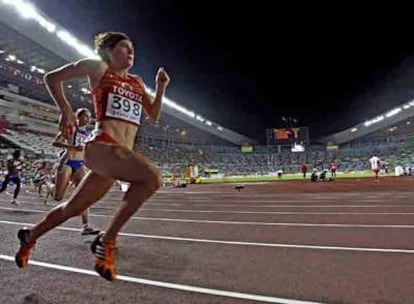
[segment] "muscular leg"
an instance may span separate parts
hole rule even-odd
[[[86,165],[94,171],[106,176],[110,176],[118,180],[130,182],[131,185],[125,195],[120,207],[114,217],[104,235],[104,241],[115,241],[117,235],[121,228],[127,221],[148,198],[152,196],[161,184],[161,179],[157,169],[143,156],[139,153],[131,151],[124,147],[99,144],[93,144],[86,149],[85,155]]]
[[[14,200],[16,199],[20,191],[21,185],[21,181],[19,177],[17,177],[12,180],[15,183],[16,187],[14,193]]]
[[[56,174],[55,184],[54,199],[57,201],[61,201],[63,198],[70,181],[70,177],[72,173],[72,168],[66,165],[62,165],[62,168],[58,169],[57,176]]]
[[[85,176],[86,175],[86,171],[83,167],[76,170],[76,172],[72,174],[72,180],[75,186],[76,187],[77,187]],[[82,224],[88,224],[88,209],[84,209],[86,210],[82,212],[81,215]]]
[[[31,230],[26,242],[31,243],[33,242],[48,231],[64,222],[68,219],[79,214],[102,197],[103,197],[113,184],[114,180],[110,178],[105,177],[90,171],[68,201],[57,206],[50,211],[47,216],[35,225]]]

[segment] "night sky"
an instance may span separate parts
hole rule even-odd
[[[132,71],[141,75],[148,86],[154,87],[154,74],[159,66],[164,66],[173,78],[166,96],[223,126],[264,142],[265,129],[280,126],[282,116],[292,116],[299,120],[301,126],[309,126],[312,138],[332,133],[359,123],[393,107],[414,98],[414,63],[412,55],[414,50],[411,9],[386,7],[366,7],[338,3],[334,6],[308,6],[295,2],[288,6],[272,1],[213,1],[69,0],[65,1],[45,0],[35,0],[34,4],[78,37],[92,46],[92,36],[100,31],[113,30],[126,32],[134,40],[137,52],[136,63]]]

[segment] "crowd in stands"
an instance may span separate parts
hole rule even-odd
[[[202,176],[205,169],[214,169],[227,176],[234,175],[267,175],[281,170],[285,173],[299,173],[303,164],[307,165],[309,172],[314,168],[321,171],[329,168],[332,162],[338,163],[338,172],[344,172],[369,170],[369,159],[373,154],[377,154],[385,164],[392,168],[397,165],[405,167],[414,164],[414,141],[384,143],[380,146],[377,144],[349,145],[336,150],[327,150],[322,146],[309,146],[306,152],[294,153],[287,149],[280,151],[272,147],[256,146],[252,153],[242,153],[239,146],[207,144],[200,142],[183,143],[174,141],[165,137],[150,137],[141,135],[136,142],[136,149],[152,160],[161,170],[165,174],[181,175],[187,165],[197,165]],[[19,130],[7,129],[0,144],[0,148],[3,152],[2,159],[6,159],[3,155],[9,152],[8,148],[19,146],[25,151],[25,155],[32,159],[46,158],[53,159],[57,157],[59,150],[50,145],[52,137],[48,135]]]
[[[232,145],[214,135],[185,123],[170,115],[163,113],[161,124],[155,124],[144,118],[137,142],[136,148],[158,165],[164,174],[181,175],[187,165],[198,165],[201,175],[207,169],[213,169],[224,175],[265,175],[281,171],[285,173],[299,173],[304,163],[308,168],[309,172],[314,169],[321,171],[328,168],[333,161],[337,164],[339,172],[361,171],[369,169],[369,159],[373,154],[377,154],[385,164],[392,168],[397,165],[405,167],[414,165],[414,141],[406,138],[414,138],[413,125],[409,121],[405,121],[392,133],[393,139],[389,140],[390,131],[385,132],[376,132],[373,137],[361,142],[350,143],[335,150],[327,150],[325,146],[314,146],[306,147],[306,152],[292,153],[289,146],[279,149],[275,147],[255,146],[252,153],[242,153],[240,147]],[[51,146],[52,134],[32,131],[28,125],[20,126],[8,125],[3,115],[0,120],[0,146],[1,158],[5,159],[4,155],[9,153],[8,148],[19,146],[25,151],[26,158],[35,159],[44,158],[53,159],[57,157],[59,150]],[[25,117],[23,113],[19,113],[20,117]]]
[[[283,151],[279,153],[272,148],[262,147],[257,147],[253,153],[245,154],[241,153],[240,147],[228,146],[227,147],[210,145],[201,146],[199,145],[173,144],[163,141],[148,143],[139,140],[136,148],[141,151],[156,163],[163,171],[176,172],[182,171],[187,164],[197,164],[201,170],[208,169],[218,169],[220,173],[227,175],[264,175],[281,170],[285,173],[297,173],[301,171],[301,166],[305,163],[310,171],[314,168],[320,170],[329,169],[332,162],[336,163],[340,172],[370,170],[369,160],[374,154],[378,154],[385,165],[392,167],[397,165],[406,166],[414,164],[414,154],[408,144],[391,143],[380,146],[367,145],[360,147],[349,147],[331,151],[321,146],[310,147],[307,152],[293,153],[289,151]]]

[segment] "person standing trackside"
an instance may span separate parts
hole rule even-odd
[[[303,175],[303,179],[306,179],[306,176],[308,168],[307,168],[306,164],[303,164],[301,167],[301,171]]]
[[[334,178],[332,179],[336,178],[336,172],[338,167],[336,162],[334,160],[330,165],[331,174],[331,178]]]
[[[379,180],[379,175],[381,162],[380,164],[380,159],[375,153],[374,156],[371,158],[369,160],[374,177],[374,179],[377,183]]]

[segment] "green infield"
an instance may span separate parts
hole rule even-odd
[[[294,174],[285,174],[280,178],[276,176],[260,176],[262,175],[254,176],[228,176],[217,178],[202,178],[201,181],[202,184],[221,183],[232,183],[255,182],[263,182],[278,181],[299,180],[303,180],[303,175],[298,173]],[[338,172],[336,178],[336,179],[349,178],[365,178],[372,177],[372,171],[366,170],[367,171],[349,172]],[[310,180],[310,173],[307,173],[306,178]],[[328,171],[328,177],[330,177],[330,173]],[[387,176],[393,176],[392,174]]]

